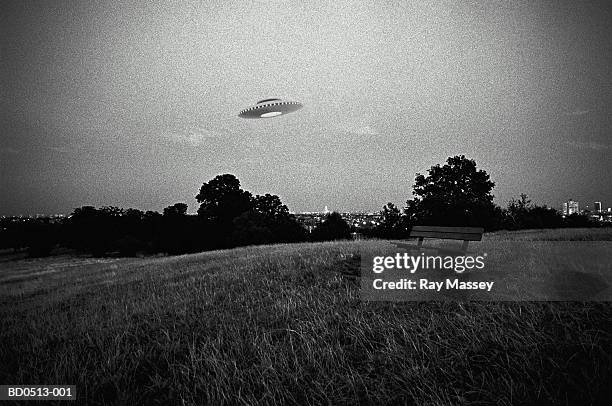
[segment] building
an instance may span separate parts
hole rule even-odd
[[[596,201],[595,203],[594,201],[594,212],[598,212],[596,213],[602,212],[602,206],[601,202]]]
[[[563,215],[566,216],[574,214],[579,214],[579,202],[575,201],[572,200],[574,199],[569,199],[568,201],[563,203]]]

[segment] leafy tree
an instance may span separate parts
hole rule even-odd
[[[269,194],[263,195],[257,195],[253,200],[254,211],[273,218],[285,217],[289,215],[289,211],[287,206],[283,204],[278,196]]]
[[[563,219],[563,225],[567,227],[588,227],[593,226],[593,222],[586,215],[575,213],[567,216]]]
[[[494,204],[492,192],[494,185],[486,171],[477,169],[476,162],[462,155],[448,158],[444,166],[436,165],[429,168],[427,177],[417,173],[413,190],[414,198],[407,201],[406,214],[411,223],[434,225],[463,226],[483,226],[490,229],[495,227],[499,211]]]
[[[161,215],[161,214],[155,211],[153,211],[149,210],[144,213],[144,219],[157,219],[162,216]]]
[[[98,214],[98,210],[95,207],[91,206],[82,206],[84,207],[76,208],[72,211],[74,212],[69,216],[72,219],[90,218],[95,216]]]
[[[290,214],[276,219],[273,226],[273,230],[276,242],[284,242],[288,243],[295,242],[306,241],[307,237],[307,233],[304,227],[301,226],[293,215]]]
[[[136,221],[137,220],[142,220],[146,214],[142,211],[137,209],[131,208],[130,208],[125,211],[124,216],[129,219]]]
[[[274,236],[272,228],[273,225],[270,218],[264,214],[254,211],[248,211],[235,218],[233,221],[233,229],[232,242],[236,245],[247,245],[266,244],[274,242]]]
[[[42,257],[49,256],[54,247],[58,241],[59,225],[49,223],[48,219],[36,219],[26,224],[27,232],[27,237],[28,253],[30,257]]]
[[[164,216],[182,216],[186,215],[187,211],[188,205],[184,203],[174,203],[176,204],[164,208],[163,213]]]
[[[346,239],[350,239],[350,227],[338,212],[332,212],[326,216],[322,223],[317,226],[312,232],[311,237],[314,241],[322,241]]]
[[[526,194],[522,193],[519,199],[511,199],[508,204],[505,214],[505,228],[511,229],[544,228],[552,228],[562,226],[563,220],[560,214],[557,210],[544,206],[540,206],[533,204]]]
[[[286,205],[284,205],[278,196],[269,194],[258,195],[253,198],[253,208],[237,217],[233,220],[233,234],[232,238],[233,244],[239,245],[256,244],[264,244],[278,242],[293,242],[305,240],[305,231],[290,213]]]
[[[162,250],[170,254],[180,254],[192,251],[196,240],[201,233],[196,231],[194,225],[195,220],[186,215],[188,206],[184,203],[176,203],[163,209],[162,219],[158,226],[161,232],[158,241]]]
[[[73,212],[69,217],[68,229],[69,229],[68,245],[78,250],[92,253],[96,256],[104,255],[105,249],[104,233],[107,228],[103,226],[104,220],[102,211],[97,209],[92,206],[84,206],[80,208],[75,208]],[[104,232],[100,232],[102,228]]]
[[[555,228],[563,226],[563,219],[560,212],[556,209],[545,206],[540,206],[534,205],[529,211],[530,221],[523,225],[523,227],[528,228]]]
[[[525,193],[521,193],[520,198],[516,199],[512,198],[508,203],[507,210],[507,214],[512,221],[517,222],[519,221],[520,217],[525,215],[528,211],[531,206],[531,201]]]
[[[124,213],[124,209],[114,206],[104,206],[98,211],[101,213],[106,216],[111,217],[120,217],[125,214]]]
[[[251,209],[253,205],[251,193],[240,188],[240,182],[234,175],[228,174],[215,176],[215,178],[201,186],[200,191],[196,196],[196,200],[201,204],[198,210],[198,215],[213,221],[231,224],[232,220],[247,211]]]
[[[146,251],[146,243],[143,241],[130,234],[128,234],[117,239],[115,243],[117,250],[121,256],[129,256],[127,257],[135,256],[139,252]]]
[[[385,238],[399,238],[405,236],[407,233],[407,223],[405,218],[399,208],[398,208],[392,203],[387,203],[381,212],[381,221],[376,230],[378,235]]]

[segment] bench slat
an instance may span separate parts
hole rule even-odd
[[[484,228],[480,227],[451,227],[429,226],[412,226],[412,232],[436,232],[459,233],[476,234],[478,233],[482,234],[484,232]]]
[[[481,241],[482,237],[482,233],[461,233],[451,232],[453,233],[445,232],[421,231],[415,232],[411,230],[410,237],[424,237],[428,238],[451,239],[462,240],[477,241]]]

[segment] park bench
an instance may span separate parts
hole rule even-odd
[[[413,226],[410,233],[410,237],[418,237],[417,249],[421,249],[423,244],[424,238],[446,239],[457,240],[464,240],[460,250],[465,253],[468,247],[469,241],[481,241],[484,229],[480,227],[449,227],[427,226]],[[395,244],[399,247],[401,244]]]

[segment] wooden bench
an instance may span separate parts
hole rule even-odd
[[[448,239],[457,240],[464,240],[460,251],[466,252],[468,247],[469,241],[481,241],[484,229],[480,227],[449,227],[427,226],[413,226],[410,233],[410,237],[418,237],[418,241],[417,248],[421,249],[424,238]]]

